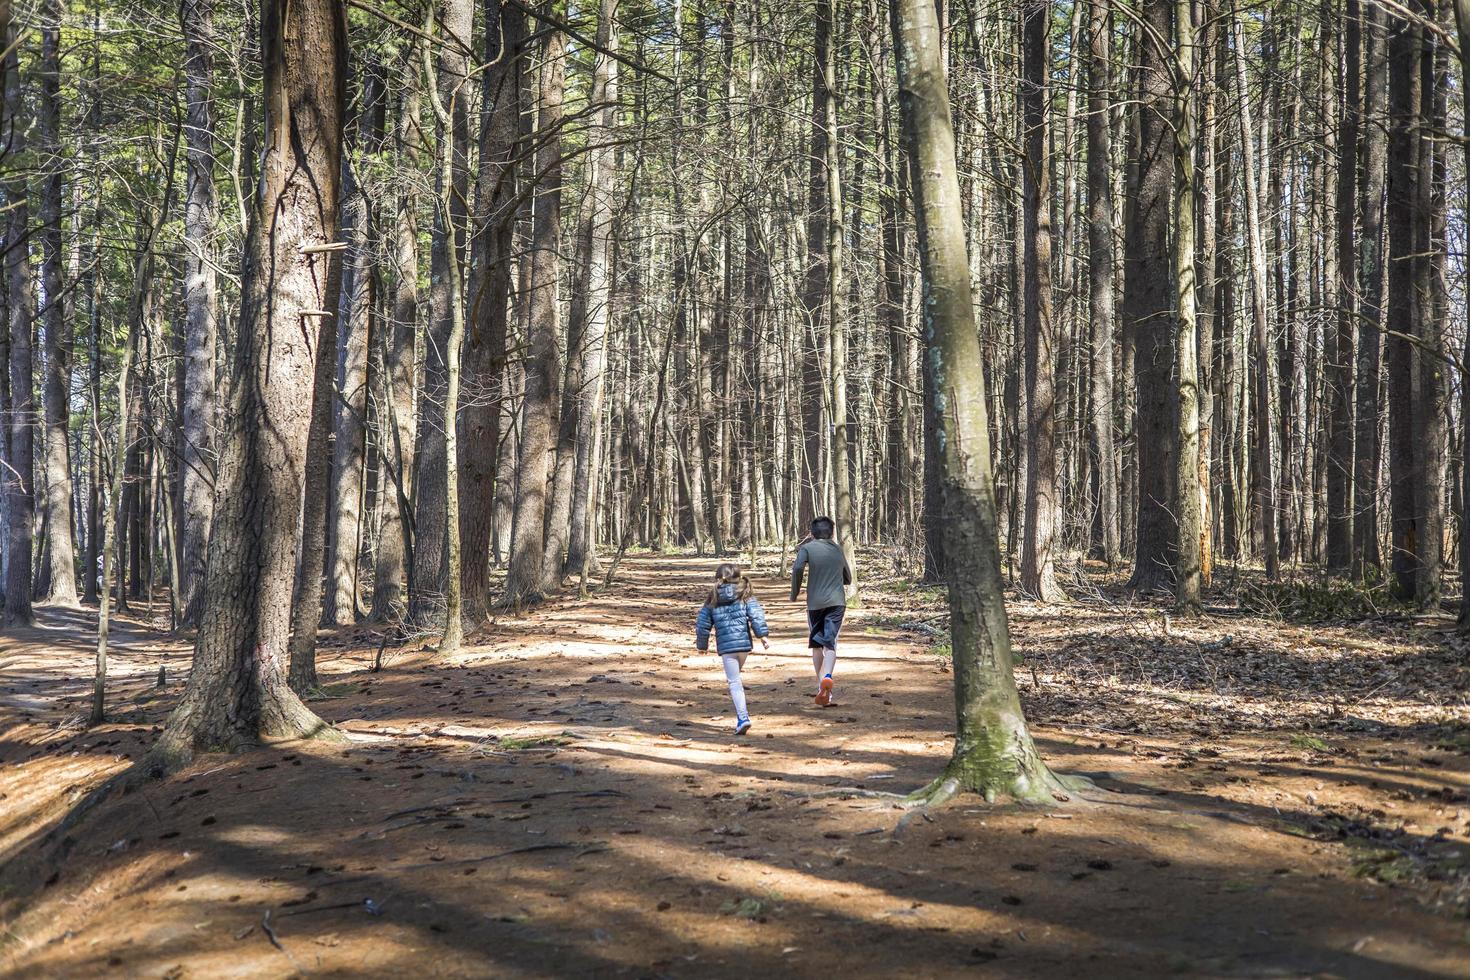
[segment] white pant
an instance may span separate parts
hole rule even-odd
[[[722,655],[723,668],[729,686],[730,694],[738,719],[749,718],[744,687],[741,678],[741,670],[747,653]]]

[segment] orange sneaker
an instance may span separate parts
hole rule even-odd
[[[819,691],[815,696],[814,701],[817,705],[825,707],[831,703],[834,680],[829,676],[822,678],[819,687]]]

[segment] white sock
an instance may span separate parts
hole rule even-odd
[[[822,651],[822,664],[820,672],[823,678],[832,674],[835,667],[836,653],[835,649],[825,648]]]
[[[822,670],[824,658],[824,650],[821,648],[816,648],[811,651],[813,667],[817,680],[820,681],[822,674]]]
[[[747,704],[744,688],[741,679],[741,667],[739,659],[734,656],[722,656],[724,672],[729,686],[730,694],[736,712],[737,718],[748,718]]]

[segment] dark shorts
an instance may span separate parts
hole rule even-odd
[[[809,648],[814,649],[824,648],[835,649],[839,632],[845,615],[845,606],[834,606],[820,609],[809,609],[807,614],[809,623]]]

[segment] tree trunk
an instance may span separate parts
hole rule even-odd
[[[1195,41],[1191,0],[1175,0],[1176,61],[1174,134],[1175,146],[1174,275],[1177,300],[1174,346],[1175,363],[1173,384],[1177,386],[1174,499],[1177,551],[1174,569],[1176,609],[1195,614],[1201,609],[1201,541],[1202,519],[1199,485],[1200,449],[1199,414],[1200,371],[1197,344],[1195,257],[1196,222],[1194,149],[1198,119],[1195,110]]]
[[[826,229],[826,276],[829,335],[828,341],[831,466],[835,508],[834,515],[837,538],[845,554],[853,579],[847,590],[851,596],[857,593],[856,548],[859,536],[855,515],[847,393],[848,369],[849,319],[847,285],[845,281],[843,238],[845,231],[840,138],[837,120],[837,62],[835,38],[829,38],[821,68],[826,137],[824,142],[827,216]],[[831,1],[823,0],[828,9],[823,15],[830,22],[833,16]]]
[[[1090,0],[1088,65],[1087,170],[1089,279],[1091,308],[1091,399],[1090,422],[1097,474],[1101,554],[1111,568],[1120,558],[1118,480],[1113,428],[1114,384],[1113,363],[1114,269],[1112,173],[1110,64],[1111,60],[1111,24],[1109,0]]]
[[[405,575],[411,564],[413,534],[412,485],[412,461],[414,457],[414,368],[418,313],[417,199],[410,183],[406,181],[397,190],[392,266],[393,284],[389,321],[379,333],[385,393],[381,412],[384,461],[397,505],[385,506],[379,532],[370,618],[381,623],[404,615]],[[409,48],[402,65],[395,139],[400,166],[416,169],[418,162],[421,64],[422,54],[417,46]]]
[[[940,433],[944,533],[937,542],[952,573],[948,587],[953,641],[957,726],[953,755],[943,774],[917,797],[928,802],[967,789],[992,800],[1002,796],[1049,802],[1062,795],[1063,784],[1043,763],[1030,736],[1015,685],[1003,594],[980,348],[975,322],[947,90],[935,6],[927,0],[900,0],[890,7],[900,83],[900,98],[915,179],[913,190],[924,291],[924,364],[940,410],[933,413]]]
[[[834,23],[833,0],[818,0],[815,10],[810,151],[806,227],[806,266],[802,294],[805,318],[801,325],[800,399],[803,440],[799,524],[804,526],[826,510],[826,485],[823,479],[823,431],[825,395],[821,359],[827,345],[823,342],[824,314],[828,293],[827,243],[832,212],[826,168],[828,156],[827,113],[831,94],[826,82],[826,65],[830,59]]]
[[[588,155],[588,203],[583,232],[586,244],[581,291],[586,322],[583,328],[584,388],[578,395],[580,424],[573,487],[570,535],[565,574],[582,575],[595,564],[595,496],[601,475],[598,433],[603,411],[607,350],[607,334],[612,302],[612,246],[616,181],[614,151],[610,145],[616,134],[618,91],[618,62],[607,53],[598,53],[590,98],[597,120],[587,138],[593,148]],[[616,52],[619,38],[616,28],[617,0],[601,0],[597,41],[608,52]]]
[[[1423,93],[1421,70],[1422,30],[1415,21],[1397,18],[1390,22],[1387,184],[1388,246],[1388,335],[1386,342],[1391,530],[1391,569],[1396,592],[1403,599],[1413,599],[1421,566],[1422,514],[1419,509],[1419,482],[1423,478],[1421,449],[1415,444],[1426,437],[1424,420],[1419,415],[1414,381],[1416,352],[1412,342],[1425,312],[1416,284],[1422,216],[1420,157]]]
[[[1465,589],[1465,583],[1470,583],[1470,375],[1470,330],[1465,328],[1465,339],[1461,362],[1463,374],[1460,379],[1460,431],[1461,441],[1460,488],[1461,508],[1460,521],[1461,533],[1459,549],[1462,595],[1458,626],[1461,632],[1470,631],[1470,589]],[[1462,92],[1470,83],[1470,0],[1455,0],[1454,7],[1459,43]],[[1463,128],[1470,133],[1470,101],[1462,100]],[[1470,323],[1469,317],[1462,327]]]
[[[1383,220],[1387,146],[1386,126],[1382,124],[1387,108],[1388,70],[1385,54],[1385,13],[1376,2],[1364,8],[1364,118],[1373,121],[1364,134],[1358,204],[1361,226],[1359,237],[1358,299],[1361,306],[1357,349],[1356,410],[1354,425],[1354,467],[1355,509],[1353,525],[1353,576],[1361,580],[1376,576],[1383,570],[1379,535],[1380,407],[1384,265],[1384,237]]]
[[[204,602],[202,590],[214,505],[216,334],[216,283],[214,239],[218,210],[214,180],[215,141],[213,84],[214,0],[183,0],[181,17],[186,43],[187,182],[185,212],[185,280],[184,391],[180,415],[182,441],[180,493],[182,509],[179,552],[181,559],[181,603],[184,626],[195,629],[201,621]]]
[[[301,393],[311,390],[322,321],[337,290],[340,264],[334,250],[320,251],[336,238],[347,42],[345,7],[332,0],[263,0],[261,14],[265,139],[260,181],[252,212],[242,280],[242,314],[219,471],[219,491],[206,575],[207,605],[196,644],[189,684],[144,768],[175,770],[199,751],[243,749],[270,738],[315,736],[330,731],[289,688],[286,675],[287,647],[310,409]]]
[[[1023,119],[1023,165],[1025,253],[1025,352],[1027,483],[1021,569],[1021,590],[1044,602],[1063,602],[1067,596],[1055,579],[1055,552],[1060,512],[1056,474],[1056,331],[1053,319],[1051,210],[1051,174],[1047,119],[1050,95],[1049,0],[1027,0],[1021,13],[1024,52],[1021,91]]]
[[[505,368],[518,187],[516,163],[521,152],[522,77],[525,72],[525,14],[519,8],[493,0],[484,3],[486,24],[479,168],[476,191],[477,231],[472,244],[473,263],[470,310],[464,356],[465,383],[472,396],[462,410],[459,430],[465,451],[460,456],[461,516],[461,588],[465,622],[482,623],[488,614],[490,561],[492,552],[497,471],[502,463],[502,420],[508,387]]]
[[[540,143],[535,167],[539,180],[534,199],[530,282],[521,286],[529,289],[528,354],[526,359],[517,493],[513,525],[512,551],[506,586],[506,602],[518,608],[544,597],[549,559],[546,550],[547,494],[557,420],[559,377],[557,284],[560,246],[561,154],[559,133],[564,92],[564,38],[558,30],[548,34],[543,49],[537,126]]]
[[[448,41],[438,47],[436,91],[450,117],[449,127],[437,129],[437,138],[448,146],[451,162],[449,182],[444,183],[443,171],[436,166],[436,198],[450,203],[448,209],[436,208],[431,242],[430,317],[415,445],[415,517],[410,618],[423,627],[438,623],[446,596],[447,528],[445,520],[448,493],[445,454],[447,426],[455,422],[444,414],[448,380],[448,343],[457,309],[464,299],[451,291],[451,262],[459,262],[464,246],[467,214],[469,133],[467,79],[473,31],[474,0],[438,0],[439,28]]]
[[[358,554],[362,543],[362,512],[366,427],[368,404],[367,393],[370,320],[375,303],[371,233],[372,210],[360,177],[370,160],[380,152],[382,142],[384,83],[379,65],[369,63],[363,71],[354,131],[358,160],[353,160],[351,151],[344,155],[342,237],[347,246],[343,259],[341,295],[337,304],[337,333],[331,481],[325,557],[326,578],[322,616],[323,625],[349,625],[359,616]]]
[[[41,93],[38,132],[46,164],[42,185],[39,220],[42,255],[42,280],[45,302],[41,317],[44,334],[45,369],[44,390],[44,463],[46,490],[44,513],[47,567],[43,571],[47,584],[42,593],[49,604],[78,608],[72,512],[72,484],[68,432],[73,336],[73,325],[67,309],[63,271],[62,206],[64,190],[60,90],[60,38],[66,0],[47,0],[42,13],[40,80]]]
[[[1326,484],[1328,517],[1325,558],[1328,571],[1347,573],[1352,562],[1354,487],[1353,432],[1355,320],[1359,314],[1357,303],[1357,244],[1355,218],[1357,195],[1361,89],[1360,85],[1361,17],[1360,0],[1346,0],[1343,68],[1341,73],[1343,98],[1337,152],[1337,282],[1327,286],[1336,290],[1337,314],[1335,328],[1326,332],[1327,347],[1324,352],[1327,404],[1325,421],[1327,448]]]
[[[32,564],[34,509],[34,454],[33,439],[35,422],[32,353],[35,307],[29,249],[29,202],[24,171],[17,169],[7,178],[3,188],[7,212],[5,267],[7,277],[9,414],[8,419],[8,462],[3,478],[7,532],[4,625],[29,625],[32,621]],[[24,158],[27,123],[18,54],[19,42],[6,5],[1,41],[6,52],[3,59],[4,94],[3,144],[12,158]]]
[[[1134,424],[1138,474],[1135,561],[1130,587],[1140,590],[1160,589],[1170,584],[1178,531],[1174,520],[1177,389],[1172,378],[1174,361],[1175,272],[1169,244],[1171,191],[1175,171],[1171,71],[1172,54],[1167,45],[1173,34],[1171,4],[1166,0],[1148,0],[1142,6],[1143,27],[1139,37],[1140,88],[1138,109],[1138,182],[1130,215],[1123,310],[1133,332],[1137,401]]]
[[[1273,435],[1271,398],[1272,370],[1267,314],[1267,267],[1261,223],[1261,206],[1257,187],[1253,140],[1255,136],[1246,71],[1243,30],[1239,19],[1232,22],[1233,43],[1239,110],[1239,131],[1243,161],[1241,178],[1244,185],[1254,347],[1256,355],[1255,378],[1256,475],[1265,568],[1268,579],[1275,580],[1278,574],[1276,503],[1276,486],[1272,443]]]

